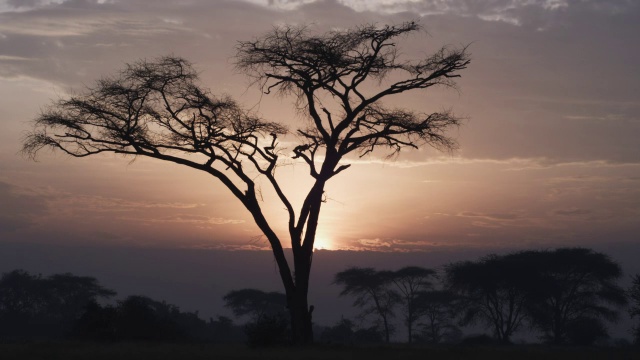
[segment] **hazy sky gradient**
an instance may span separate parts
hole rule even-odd
[[[201,72],[202,84],[216,94],[230,94],[246,107],[293,127],[303,121],[291,108],[291,98],[262,97],[233,66],[234,47],[237,40],[249,40],[280,24],[311,24],[317,32],[367,23],[385,24],[418,19],[429,34],[412,36],[402,43],[402,53],[408,58],[428,53],[444,45],[471,45],[472,62],[459,81],[460,92],[439,90],[411,93],[386,104],[425,112],[451,108],[468,121],[454,134],[462,146],[455,154],[442,154],[430,149],[403,152],[396,160],[386,160],[379,154],[351,160],[355,165],[331,181],[322,213],[317,247],[335,249],[402,251],[461,248],[541,247],[640,242],[640,47],[635,46],[640,29],[640,4],[636,1],[570,0],[298,1],[81,1],[9,0],[0,4],[0,241],[46,243],[230,249],[263,248],[267,245],[246,211],[216,180],[173,164],[111,156],[74,159],[58,154],[43,153],[36,164],[19,156],[20,143],[32,119],[54,99],[76,92],[138,59],[173,54],[190,59]],[[306,167],[289,165],[278,171],[293,198],[309,183]],[[265,195],[265,205],[279,232],[285,230],[284,212]]]

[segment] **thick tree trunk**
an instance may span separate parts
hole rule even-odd
[[[256,223],[263,232],[271,244],[274,257],[276,261],[286,294],[287,298],[287,304],[291,319],[291,340],[294,345],[304,345],[313,343],[311,319],[312,308],[308,308],[307,300],[309,279],[311,263],[311,258],[303,256],[303,248],[294,249],[294,268],[295,280],[292,274],[279,239],[269,226],[261,211],[255,196],[251,196],[244,203],[253,216]]]
[[[308,301],[308,297],[309,281],[312,261],[313,249],[302,246],[294,250],[295,288],[288,297],[288,304],[291,317],[292,342],[296,345],[307,345],[313,343],[312,318],[313,306],[309,306]]]
[[[307,292],[305,291],[296,291],[288,298],[289,305],[288,303],[291,320],[291,325],[292,343],[295,345],[308,345],[313,343],[312,316],[313,306],[308,307]]]
[[[313,252],[313,248],[318,222],[325,182],[330,176],[324,175],[319,178],[306,199],[300,216],[302,220],[298,227],[291,227],[290,231],[294,264],[292,273],[284,254],[282,245],[277,235],[273,232],[261,211],[253,187],[246,192],[252,196],[246,196],[245,205],[254,217],[256,223],[267,237],[272,247],[273,252],[287,296],[287,304],[291,319],[291,340],[294,345],[307,345],[313,343],[312,314],[314,307],[308,305],[308,291]],[[331,173],[337,162],[335,158],[330,162],[325,161],[323,168],[323,173]],[[300,241],[304,229],[304,241]],[[306,227],[301,226],[306,222]]]
[[[292,291],[287,290],[288,294],[288,303],[291,319],[292,341],[294,345],[307,345],[313,343],[312,315],[314,307],[308,305],[308,292],[313,253],[313,248],[318,222],[324,188],[325,180],[318,180],[312,189],[305,203],[308,208],[306,227],[304,237],[304,241],[300,242],[294,241],[292,249],[294,260],[294,271],[295,285]],[[292,234],[292,238],[300,238],[302,229],[297,232]]]

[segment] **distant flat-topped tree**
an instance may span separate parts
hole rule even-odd
[[[281,26],[251,41],[238,42],[236,58],[236,67],[251,77],[264,93],[276,92],[294,98],[296,107],[311,120],[291,129],[246,111],[230,98],[213,96],[198,83],[197,74],[187,60],[172,56],[131,64],[115,76],[103,79],[84,93],[54,103],[35,120],[34,128],[24,141],[24,152],[33,157],[43,147],[56,148],[77,158],[107,152],[148,157],[180,164],[205,172],[223,183],[251,214],[271,246],[287,296],[294,343],[312,342],[311,313],[307,298],[315,236],[326,182],[350,166],[343,161],[348,154],[363,155],[379,149],[387,150],[387,155],[398,153],[402,148],[428,145],[445,151],[456,147],[456,142],[445,133],[460,122],[449,111],[425,114],[384,106],[381,101],[402,93],[438,86],[455,87],[455,80],[470,61],[465,48],[444,47],[433,54],[414,61],[403,59],[396,45],[398,39],[421,30],[420,24],[409,22],[390,26],[367,25],[315,35],[307,27]],[[307,165],[313,182],[302,202],[296,209],[274,173],[284,157],[294,157]],[[261,209],[256,181],[258,177],[265,179],[287,212],[288,239],[279,237]],[[289,133],[297,135],[297,143],[287,153],[277,141]],[[293,266],[287,261],[283,248],[285,244],[292,248]]]
[[[501,255],[492,254],[474,262],[467,261],[450,264],[446,267],[446,280],[448,288],[456,293],[464,324],[478,320],[492,326],[497,339],[505,343],[510,342],[510,338],[524,322],[541,331],[545,340],[556,345],[570,341],[579,345],[593,336],[592,340],[606,333],[603,320],[616,320],[619,308],[626,304],[625,291],[616,284],[622,275],[621,267],[606,255],[586,248],[560,248],[552,250],[530,250]]]

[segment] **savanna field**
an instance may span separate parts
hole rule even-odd
[[[314,346],[306,348],[277,348],[253,349],[240,345],[184,344],[164,344],[150,343],[146,344],[120,343],[115,344],[95,343],[34,343],[29,344],[0,344],[0,353],[5,360],[56,359],[72,360],[81,359],[103,360],[120,359],[156,359],[161,360],[180,359],[319,359],[347,360],[352,359],[382,360],[386,359],[506,359],[570,359],[640,359],[640,350],[636,348],[606,348],[556,347],[516,345],[499,347],[482,346],[456,347],[441,346],[435,347],[378,346],[367,347],[329,346]]]

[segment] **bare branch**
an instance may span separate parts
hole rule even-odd
[[[470,62],[466,47],[460,48],[444,47],[432,55],[416,61],[400,59],[397,43],[398,38],[420,30],[421,26],[415,22],[407,22],[397,25],[378,26],[367,25],[345,30],[332,31],[319,35],[311,34],[308,27],[283,26],[274,28],[271,32],[255,40],[239,42],[237,46],[236,65],[238,69],[253,77],[266,93],[276,88],[281,95],[295,95],[301,107],[314,122],[314,126],[313,137],[295,149],[295,157],[303,158],[311,167],[310,156],[303,157],[302,153],[311,149],[324,148],[339,153],[341,157],[357,149],[361,155],[383,147],[390,150],[389,157],[404,147],[416,147],[427,144],[439,149],[449,151],[456,148],[456,141],[446,136],[446,130],[461,123],[449,112],[437,113],[429,115],[417,115],[397,110],[385,110],[378,104],[383,98],[408,91],[428,88],[434,86],[456,87],[455,80]],[[393,72],[402,77],[369,96],[363,90],[370,79],[380,85]],[[322,92],[335,100],[343,111],[339,119],[317,100]],[[320,119],[319,110],[325,113],[326,119]]]

